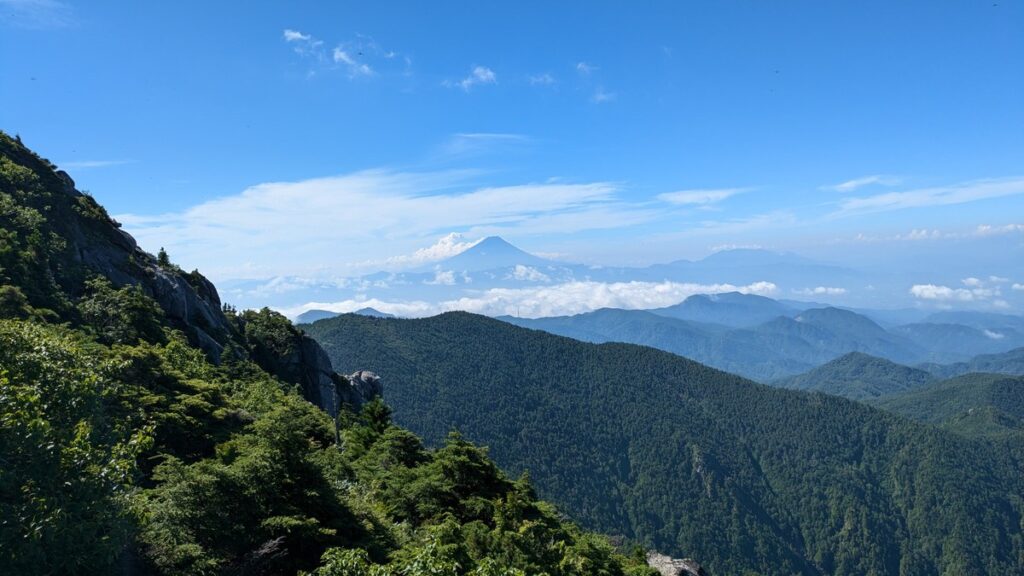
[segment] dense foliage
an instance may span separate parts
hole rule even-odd
[[[972,373],[911,390],[903,393],[877,399],[874,404],[885,409],[922,421],[938,425],[963,435],[976,437],[987,436],[997,437],[1008,436],[1024,443],[1024,377],[993,374]]]
[[[391,423],[389,408],[377,399],[358,412],[342,411],[340,444],[332,418],[302,397],[301,378],[311,345],[282,316],[269,311],[237,313],[228,307],[215,320],[229,328],[215,333],[225,340],[219,366],[190,338],[140,286],[142,278],[163,275],[165,286],[197,291],[204,302],[219,302],[197,273],[185,274],[164,256],[134,263],[126,250],[116,268],[98,269],[77,256],[85,242],[96,254],[114,240],[131,245],[90,197],[76,193],[49,165],[0,132],[0,571],[4,574],[253,574],[517,576],[650,575],[641,558],[621,555],[605,538],[581,531],[536,497],[528,479],[509,480],[482,450],[454,434],[437,450],[426,449],[417,437]]]
[[[864,400],[901,392],[923,386],[934,381],[934,377],[926,371],[897,364],[885,359],[874,357],[863,353],[853,352],[829,362],[806,373],[774,382],[773,385],[788,388],[823,392],[856,400]]]
[[[452,313],[422,320],[394,320],[345,315],[307,326],[341,369],[374,369],[387,381],[397,421],[432,442],[439,442],[451,427],[458,427],[468,438],[490,444],[496,461],[510,470],[529,469],[541,495],[557,502],[588,526],[634,538],[668,553],[694,555],[714,573],[901,575],[1024,574],[1024,485],[1019,457],[999,446],[964,438],[838,397],[769,388],[654,349],[624,344],[588,344],[466,313]]]

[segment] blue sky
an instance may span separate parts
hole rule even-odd
[[[433,245],[435,255],[488,234],[500,234],[525,249],[592,264],[638,264],[701,257],[725,246],[755,246],[797,252],[825,260],[899,269],[901,262],[957,262],[956,271],[982,278],[996,271],[969,267],[978,254],[1002,251],[1001,271],[1024,258],[1024,4],[1017,2],[506,2],[154,3],[0,0],[0,125],[67,170],[152,251],[166,245],[175,260],[219,280],[339,276],[404,265]],[[955,278],[928,277],[928,269],[906,283],[954,283]]]

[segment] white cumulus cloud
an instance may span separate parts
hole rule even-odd
[[[293,317],[307,310],[353,311],[366,306],[401,316],[427,316],[449,311],[459,310],[493,316],[506,315],[519,315],[525,317],[539,317],[578,314],[606,307],[629,309],[646,309],[663,307],[678,303],[692,295],[735,291],[768,296],[776,294],[778,289],[774,283],[763,281],[741,286],[726,283],[710,284],[667,282],[626,282],[606,283],[590,281],[574,281],[554,285],[512,289],[504,288],[489,289],[460,298],[437,303],[415,302],[384,302],[377,300],[349,300],[332,303],[311,302],[297,307],[282,310],[286,315]]]
[[[521,281],[540,282],[546,282],[550,280],[548,276],[537,269],[533,267],[517,264],[514,269],[508,277],[509,279],[513,279]]]
[[[913,285],[910,289],[910,294],[919,299],[943,302],[967,302],[984,301],[1001,294],[998,289],[988,288],[973,282],[976,278],[966,278],[963,283],[970,288],[955,288],[943,285],[927,284],[921,284]]]
[[[418,249],[411,254],[390,257],[381,262],[366,262],[367,265],[379,264],[387,266],[402,266],[419,265],[446,259],[459,254],[479,243],[481,239],[469,241],[460,233],[452,232],[440,238],[433,244],[427,247]]]
[[[285,29],[283,32],[283,37],[286,42],[309,41],[312,39],[311,35],[303,33],[299,31],[290,29]]]
[[[443,271],[445,270],[436,270],[434,278],[431,280],[424,281],[424,284],[433,285],[444,285],[449,286],[454,285],[456,281],[455,272],[451,270]]]

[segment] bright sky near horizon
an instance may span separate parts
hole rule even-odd
[[[90,190],[151,252],[165,245],[177,262],[221,280],[364,273],[430,256],[486,235],[499,234],[524,249],[594,264],[636,264],[701,257],[724,246],[761,246],[865,266],[894,256],[973,259],[997,235],[1012,259],[1024,254],[1024,2],[754,2],[183,2],[161,3],[0,0],[0,126],[69,172],[82,189]]]

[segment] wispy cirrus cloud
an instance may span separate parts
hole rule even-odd
[[[824,186],[820,189],[846,193],[855,191],[860,188],[873,185],[884,186],[897,186],[904,180],[897,176],[876,174],[853,179],[837,184]]]
[[[0,21],[0,25],[5,25],[35,30],[64,28],[74,25],[75,21],[73,9],[70,4],[56,0],[0,0],[0,12],[4,13]]]
[[[556,79],[549,73],[543,73],[529,76],[528,80],[531,85],[552,85],[556,83]]]
[[[343,68],[350,79],[366,78],[378,75],[378,67],[388,72],[408,74],[411,60],[395,51],[383,48],[372,37],[361,35],[338,43],[328,50],[324,41],[308,33],[289,28],[282,31],[282,38],[286,44],[290,45],[295,53],[312,64],[310,75],[318,71]]]
[[[408,254],[443,234],[458,231],[475,238],[491,233],[522,235],[545,233],[565,234],[586,230],[621,228],[646,221],[654,214],[619,199],[620,186],[609,182],[524,184],[504,186],[472,187],[473,171],[409,172],[370,170],[339,176],[292,182],[275,182],[256,185],[234,195],[204,202],[181,212],[158,215],[117,215],[118,220],[149,250],[164,245],[176,260],[189,268],[199,267],[216,278],[259,278],[282,275],[319,273],[333,275],[363,272],[358,263],[379,262],[404,250]]]
[[[657,199],[676,205],[693,205],[704,206],[718,203],[732,196],[751,190],[751,188],[719,188],[717,189],[690,189],[658,194]]]
[[[914,208],[960,204],[995,198],[1024,194],[1024,176],[999,179],[986,179],[945,186],[887,193],[846,199],[839,203],[839,209],[833,212],[829,217],[840,217]]]
[[[316,39],[310,34],[303,33],[300,31],[292,29],[284,29],[282,33],[282,37],[285,42],[292,46],[293,51],[301,56],[310,56],[320,60],[324,60],[323,49],[323,41]]]
[[[524,134],[510,133],[494,133],[477,132],[473,133],[455,133],[441,146],[440,153],[444,156],[466,157],[494,151],[507,151],[515,147],[519,147],[530,142],[530,138]]]
[[[443,86],[460,88],[464,91],[468,92],[475,86],[482,85],[497,84],[497,74],[489,67],[477,65],[472,68],[469,75],[462,79],[457,81],[447,80],[443,82]]]
[[[102,168],[122,165],[134,163],[134,160],[122,159],[117,159],[113,160],[82,160],[63,162],[58,165],[62,168],[69,169],[79,169]]]
[[[615,101],[617,98],[617,94],[606,90],[602,87],[598,87],[593,93],[591,97],[591,102],[598,104],[606,103]]]
[[[581,61],[576,64],[575,69],[579,74],[584,76],[588,76],[598,70],[598,67],[585,61]]]
[[[308,34],[303,34],[302,32],[290,29],[285,29],[283,32],[283,37],[286,42],[308,42],[312,40],[312,36]]]
[[[353,55],[339,46],[333,49],[332,56],[334,62],[342,64],[346,66],[348,70],[350,78],[362,76],[372,76],[374,72],[373,68],[364,62],[357,61]]]

